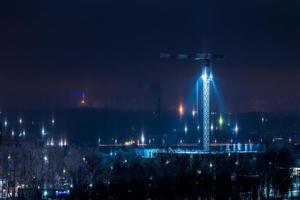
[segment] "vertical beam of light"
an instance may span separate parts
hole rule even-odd
[[[197,79],[196,86],[196,104],[197,118],[197,127],[199,124],[199,79]]]
[[[212,76],[208,75],[208,70],[209,70],[207,66],[206,65],[203,69],[202,76],[203,86],[202,90],[203,88],[203,150],[205,151],[209,151],[210,129],[210,88],[210,83],[211,77]]]

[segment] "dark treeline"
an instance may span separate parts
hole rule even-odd
[[[31,144],[1,146],[0,173],[1,179],[5,185],[2,184],[1,193],[13,199],[26,199],[25,191],[32,190],[36,200],[42,197],[43,191],[47,190],[66,189],[71,190],[68,199],[195,199],[275,199],[292,198],[292,189],[298,189],[293,187],[293,182],[297,181],[298,177],[292,176],[293,156],[290,150],[285,147],[277,149],[270,147],[263,153],[245,154],[241,153],[200,155],[168,155],[162,154],[150,159],[138,157],[131,151],[118,150],[114,155],[101,153],[98,148],[73,146],[63,147],[48,147]],[[47,197],[51,198],[50,192]]]

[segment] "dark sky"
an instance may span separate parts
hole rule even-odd
[[[243,1],[229,0],[225,1],[177,0],[96,0],[92,1],[86,0],[60,1],[7,1],[0,6],[0,88],[1,92],[0,107],[74,106],[78,101],[78,91],[86,92],[90,106],[111,107],[126,109],[152,109],[155,105],[155,90],[162,88],[163,109],[171,109],[190,95],[197,75],[200,71],[200,67],[190,62],[172,60],[163,62],[159,57],[160,52],[180,53],[213,52],[225,54],[226,58],[216,63],[213,69],[226,109],[230,111],[251,111],[300,110],[300,26],[300,2],[296,0],[247,0]]]

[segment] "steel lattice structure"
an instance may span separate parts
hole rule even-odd
[[[209,69],[206,65],[203,69],[202,75],[203,87],[203,110],[203,150],[205,151],[209,151],[210,137],[210,82],[212,78],[210,71],[209,73]]]

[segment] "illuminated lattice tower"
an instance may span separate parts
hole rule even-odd
[[[203,69],[201,79],[202,77],[203,89],[203,113],[203,150],[205,151],[209,151],[210,137],[210,94],[210,83],[212,79],[212,74],[210,69],[208,66],[204,66]]]

